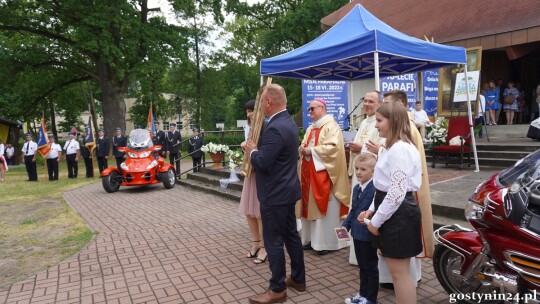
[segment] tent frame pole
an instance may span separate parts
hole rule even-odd
[[[375,89],[380,92],[380,86],[379,67],[379,55],[377,51],[375,51],[374,54],[374,64],[375,82]]]
[[[468,113],[470,132],[472,144],[473,152],[475,163],[475,171],[473,172],[479,172],[479,166],[477,154],[475,136],[474,131],[474,127],[472,119],[472,115],[471,102],[469,91],[469,83],[467,73],[468,69],[467,68],[467,63],[465,63],[464,66],[465,82],[467,101]]]

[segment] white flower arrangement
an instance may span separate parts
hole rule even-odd
[[[218,144],[216,144],[211,142],[201,147],[201,151],[205,152],[216,153],[225,153],[229,151],[229,149],[228,145]]]
[[[446,120],[442,120],[436,124],[432,125],[432,128],[428,135],[428,139],[433,141],[435,145],[445,144],[446,143],[447,131],[447,122]]]
[[[240,150],[232,151],[234,150],[229,150],[227,153],[228,158],[229,156],[229,168],[233,171],[238,167],[242,165],[243,159],[243,152]]]

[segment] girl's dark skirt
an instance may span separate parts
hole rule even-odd
[[[411,192],[407,192],[405,198],[397,210],[379,229],[379,236],[373,238],[373,245],[381,250],[382,256],[388,258],[401,259],[413,257],[422,252],[421,223],[421,213],[415,198]],[[374,202],[375,204],[375,210],[377,210],[384,199],[387,193],[382,191],[376,190]]]

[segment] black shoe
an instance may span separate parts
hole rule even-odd
[[[320,251],[316,251],[316,253],[318,256],[322,256],[327,254],[331,252],[328,250],[322,250]]]
[[[303,250],[313,250],[312,246],[311,248],[311,243],[307,243],[309,244],[303,246],[303,248],[302,246]]]
[[[385,289],[389,289],[394,290],[394,286],[393,283],[380,283],[380,287]]]

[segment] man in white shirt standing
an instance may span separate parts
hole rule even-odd
[[[485,97],[481,94],[480,93],[477,102],[477,113],[478,113],[475,119],[475,130],[478,125],[480,125],[480,128],[478,133],[478,137],[481,138],[483,137],[483,132],[484,118],[485,106],[486,102]]]
[[[7,144],[6,146],[6,150],[5,152],[7,159],[6,159],[9,165],[15,165],[15,163],[14,152],[15,152],[14,148],[11,144]]]
[[[26,169],[28,176],[28,181],[38,181],[35,155],[37,151],[37,144],[32,140],[32,136],[29,132],[26,136],[26,142],[23,146],[23,150],[22,150],[24,157],[24,161]]]
[[[67,140],[64,146],[64,150],[66,151],[65,159],[67,163],[68,173],[68,178],[77,178],[78,170],[78,155],[80,150],[80,146],[79,142],[75,138],[75,133],[71,132],[68,135],[68,142]]]
[[[419,130],[421,135],[424,140],[426,139],[426,126],[429,126],[431,123],[426,112],[422,108],[422,106],[421,101],[416,101],[415,105],[415,109],[413,112],[414,118],[414,122],[416,126]]]
[[[62,149],[60,145],[55,142],[55,138],[53,135],[49,135],[50,151],[47,155],[46,158],[48,174],[49,181],[53,181],[58,180],[59,170],[58,162],[60,161],[60,157],[62,153]]]

